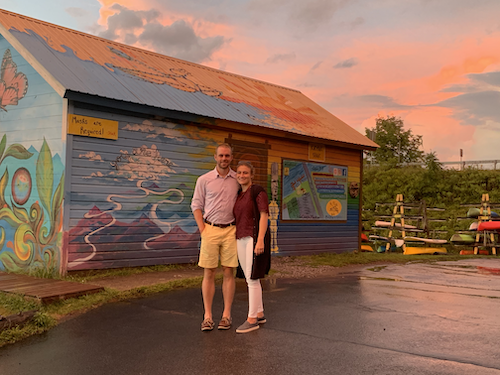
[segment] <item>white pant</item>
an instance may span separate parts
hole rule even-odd
[[[257,318],[259,312],[263,312],[262,289],[260,279],[251,280],[251,275],[253,262],[254,246],[253,237],[246,237],[237,240],[237,247],[238,257],[240,264],[245,276],[248,287],[249,301],[249,307],[248,318]]]

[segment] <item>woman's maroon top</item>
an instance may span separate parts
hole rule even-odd
[[[236,223],[236,238],[240,239],[248,236],[253,237],[254,219],[253,217],[254,213],[253,204],[251,197],[251,186],[244,192],[240,191],[234,206],[233,211]],[[268,197],[265,191],[261,191],[258,195],[256,199],[259,212],[264,212],[268,213]]]

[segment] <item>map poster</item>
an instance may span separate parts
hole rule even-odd
[[[342,166],[287,160],[283,160],[283,187],[282,198],[283,196],[282,220],[333,220],[343,221],[347,220],[348,167]]]

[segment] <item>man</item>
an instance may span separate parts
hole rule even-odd
[[[196,184],[191,206],[193,214],[201,235],[201,245],[198,265],[204,269],[204,273],[202,285],[202,292],[204,308],[204,319],[201,325],[201,331],[211,331],[214,327],[212,312],[212,305],[215,292],[215,276],[219,261],[223,269],[223,283],[222,288],[224,304],[224,310],[218,326],[219,330],[228,330],[232,325],[231,310],[235,289],[234,268],[238,266],[236,243],[236,229],[234,220],[233,209],[239,187],[236,178],[236,172],[230,169],[230,164],[233,159],[232,149],[229,144],[224,143],[217,146],[214,157],[216,164],[215,169],[199,177]]]

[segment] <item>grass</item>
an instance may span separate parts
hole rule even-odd
[[[38,301],[25,299],[22,295],[12,294],[0,292],[0,315],[7,316],[27,311],[36,310],[40,309],[40,304]]]
[[[139,274],[158,272],[163,272],[173,270],[177,270],[186,269],[194,267],[194,264],[172,264],[168,265],[159,265],[139,267],[131,267],[114,269],[98,270],[78,271],[72,272],[63,278],[66,281],[87,282],[96,279],[110,277],[124,277]]]
[[[40,334],[47,331],[51,328],[55,326],[57,323],[56,319],[45,313],[41,312],[37,312],[32,320],[24,325],[0,331],[0,347],[9,344],[14,343],[21,340],[34,335]]]
[[[440,255],[405,255],[401,253],[390,253],[386,254],[366,252],[361,252],[357,253],[343,253],[339,254],[331,253],[325,253],[317,255],[301,257],[307,266],[324,266],[341,267],[349,265],[379,263],[405,263],[418,261],[423,262],[448,261],[453,261],[481,257],[488,258],[488,256],[480,256],[476,255],[466,256],[456,254]]]

